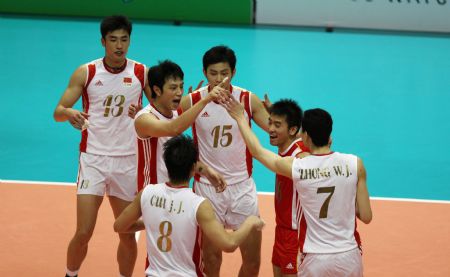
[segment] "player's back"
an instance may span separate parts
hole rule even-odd
[[[149,266],[146,270],[146,276],[203,276],[201,262],[201,252],[199,242],[200,233],[196,218],[197,209],[205,198],[195,195],[189,187],[172,187],[168,184],[162,183],[157,185],[146,186],[141,196],[141,204],[142,216],[146,229],[148,258],[149,260]]]
[[[359,243],[359,237],[356,231],[355,203],[357,184],[357,156],[335,152],[325,155],[313,155],[300,159],[296,159],[293,164],[293,178],[296,189],[299,193],[300,201],[304,215],[306,220],[306,224],[300,224],[300,243],[301,251],[305,253],[335,253],[347,251],[356,248]]]

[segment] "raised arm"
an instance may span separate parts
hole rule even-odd
[[[262,220],[255,216],[251,216],[246,219],[239,229],[231,233],[226,231],[222,225],[217,220],[214,211],[209,201],[210,200],[204,200],[200,205],[197,211],[197,221],[204,235],[206,235],[212,242],[215,246],[226,252],[233,252],[238,246],[244,242],[244,241],[252,231],[261,231],[264,224]]]
[[[223,89],[219,87],[215,87],[208,95],[193,106],[174,120],[166,121],[162,121],[158,120],[153,116],[149,114],[144,114],[139,116],[135,121],[135,125],[136,131],[139,136],[143,138],[148,137],[154,137],[175,136],[180,134],[192,125],[196,118],[203,109],[210,101],[225,97],[225,93]]]
[[[146,81],[144,85],[144,93],[148,101],[151,102],[152,98],[151,97],[152,93],[151,95],[151,90],[149,85],[149,81],[147,77],[146,80]],[[146,69],[145,76],[149,76],[148,75],[149,68],[147,66]]]
[[[249,150],[253,157],[259,161],[265,166],[272,171],[287,177],[292,178],[292,167],[293,157],[282,157],[262,147],[258,139],[251,129],[246,120],[243,113],[243,109],[242,105],[233,98],[229,98],[223,105],[227,110],[231,117],[235,119],[239,127],[241,133]]]
[[[358,179],[357,186],[356,203],[357,217],[363,222],[367,224],[371,222],[372,218],[372,212],[371,208],[369,195],[366,182],[366,171],[362,161],[359,157],[357,166],[358,168]]]
[[[252,93],[251,96],[251,103],[253,118],[256,124],[265,131],[268,132],[269,130],[268,121],[269,123],[269,114],[265,106],[264,102],[259,99],[256,95]]]
[[[140,202],[141,198],[142,192],[141,190],[135,198],[132,203],[126,207],[115,221],[113,227],[115,232],[124,233],[133,233],[137,231],[145,229],[145,226],[142,220],[138,220],[142,215]]]
[[[81,129],[89,115],[87,113],[73,109],[73,106],[78,100],[81,96],[83,89],[87,79],[87,67],[83,65],[77,68],[71,77],[68,86],[59,101],[53,115],[54,119],[58,122],[69,121],[72,126],[77,129]]]

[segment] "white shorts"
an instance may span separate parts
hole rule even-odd
[[[298,273],[298,276],[305,277],[363,277],[363,269],[361,253],[359,247],[349,251],[339,253],[327,254],[314,254],[310,253],[302,255],[302,258]]]
[[[77,183],[77,194],[85,194],[102,196],[106,193],[107,195],[116,197],[126,201],[133,201],[137,192],[137,172],[136,165],[137,161],[135,155],[123,156],[107,156],[95,155],[82,152],[79,159],[79,167]]]
[[[253,178],[249,178],[243,182],[231,185],[228,185],[224,192],[216,193],[214,186],[205,183],[194,181],[194,189],[195,193],[210,200],[216,213],[218,220],[223,224],[225,228],[236,230],[245,220],[248,216],[253,215],[259,216],[258,201],[255,184]]]

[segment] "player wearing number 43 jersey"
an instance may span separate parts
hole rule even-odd
[[[128,117],[127,112],[130,105],[142,102],[143,89],[149,99],[150,93],[146,78],[146,66],[126,58],[129,45],[132,26],[128,19],[123,16],[111,16],[104,19],[101,24],[102,44],[105,49],[105,57],[81,66],[74,72],[70,80],[69,84],[55,110],[54,117],[56,121],[64,121],[69,120],[73,127],[82,130],[80,149],[77,195],[77,226],[75,234],[69,245],[67,253],[67,276],[76,276],[79,269],[87,253],[88,243],[91,237],[95,226],[98,210],[101,204],[105,193],[109,196],[109,200],[116,218],[121,212],[134,198],[136,194],[136,166],[135,143],[133,120]],[[120,274],[124,276],[131,276],[133,271],[137,253],[137,247],[133,234],[119,234],[120,239],[117,255]],[[72,108],[81,96],[83,111],[79,111]]]
[[[300,225],[300,246],[303,256],[299,269],[299,276],[305,277],[312,276],[363,276],[362,261],[359,246],[359,236],[356,232],[356,216],[365,223],[369,223],[372,219],[372,214],[366,182],[366,172],[361,159],[353,155],[340,153],[331,151],[329,144],[330,135],[332,130],[332,118],[327,112],[321,109],[314,109],[305,111],[302,126],[301,136],[304,144],[310,149],[311,155],[303,158],[281,157],[262,147],[258,140],[249,127],[243,114],[243,107],[237,101],[228,101],[225,105],[231,116],[235,118],[245,141],[250,151],[254,157],[271,170],[279,174],[292,179],[299,196],[305,222]]]
[[[146,233],[149,264],[145,272],[146,276],[204,276],[202,264],[201,250],[199,243],[199,231],[209,238],[214,245],[220,249],[229,252],[234,251],[249,235],[260,231],[264,224],[257,216],[250,216],[244,221],[239,229],[231,233],[227,232],[217,220],[209,200],[195,194],[189,188],[189,182],[194,173],[198,157],[198,152],[191,138],[181,135],[170,139],[164,144],[164,152],[163,157],[168,172],[169,182],[146,186],[116,220],[114,224],[114,230],[118,232],[132,232],[145,229]],[[138,219],[142,216],[142,220]]]

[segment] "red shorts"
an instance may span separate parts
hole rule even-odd
[[[275,231],[275,240],[273,248],[272,259],[272,264],[280,268],[283,274],[296,274],[298,270],[298,259],[299,247],[298,232],[297,230],[287,229],[282,227],[276,226]]]

